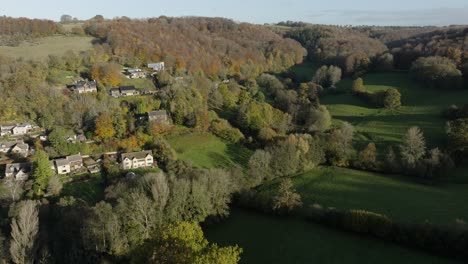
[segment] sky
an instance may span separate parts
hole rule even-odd
[[[171,16],[196,16],[225,17],[241,22],[247,22],[260,24],[267,23],[274,23],[287,20],[308,22],[318,24],[355,25],[406,25],[417,26],[432,25],[443,26],[457,24],[468,24],[468,0],[462,0],[354,0],[228,0],[199,0],[193,1],[171,0],[140,0],[136,1],[110,0],[15,0],[2,3],[0,9],[0,15],[16,17],[45,18],[58,21],[61,15],[66,14],[82,19],[87,19],[99,14],[107,18],[126,16],[133,18],[140,18],[157,17],[162,15]]]

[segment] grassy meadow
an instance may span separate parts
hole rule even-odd
[[[191,133],[169,137],[168,140],[170,144],[177,153],[180,159],[192,162],[196,166],[202,168],[228,168],[236,166],[245,166],[252,153],[253,152],[242,146],[230,144],[211,134],[205,133]]]
[[[421,222],[427,221],[438,224],[453,224],[457,218],[468,220],[468,212],[466,204],[468,197],[468,185],[462,184],[426,185],[412,181],[405,177],[386,175],[343,168],[327,167],[323,167],[291,178],[297,191],[301,194],[304,205],[318,203],[324,206],[340,209],[362,209],[384,214],[402,222]],[[261,190],[268,195],[275,195],[279,180],[264,185]]]
[[[322,104],[326,105],[330,111],[335,123],[342,121],[347,121],[354,125],[358,131],[357,140],[363,142],[373,141],[379,147],[384,147],[390,144],[394,145],[400,142],[403,134],[410,126],[417,126],[422,129],[429,147],[444,146],[446,142],[445,121],[441,116],[441,111],[453,104],[461,105],[467,103],[468,90],[462,90],[444,91],[428,88],[413,80],[409,73],[401,72],[391,73],[373,73],[367,74],[363,77],[366,88],[370,91],[384,90],[392,87],[398,89],[402,95],[402,106],[396,110],[391,110],[373,107],[350,93],[352,81],[348,79],[341,81],[337,86],[342,92],[334,94],[329,93],[320,98]]]
[[[240,210],[233,210],[229,219],[223,222],[205,227],[205,234],[210,242],[218,243],[220,245],[232,245],[237,244],[244,249],[240,263],[273,264],[288,263],[293,264],[316,263],[339,264],[348,263],[412,264],[425,263],[440,264],[457,262],[438,257],[384,242],[357,236],[348,233],[326,228],[303,220],[273,217]]]
[[[76,53],[88,50],[92,48],[92,37],[82,36],[52,36],[48,37],[40,38],[22,42],[19,46],[15,47],[7,46],[0,46],[0,53],[11,57],[38,60],[45,60],[50,55],[61,55],[70,50]]]

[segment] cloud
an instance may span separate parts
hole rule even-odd
[[[460,8],[440,8],[413,10],[390,10],[386,11],[376,10],[327,10],[311,12],[309,16],[313,23],[334,24],[339,24],[343,25],[347,24],[358,25],[393,25],[400,26],[404,25],[413,26],[420,26],[433,25],[440,26],[468,24],[468,7],[464,7]]]

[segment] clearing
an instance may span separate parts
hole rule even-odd
[[[39,38],[22,42],[18,47],[4,46],[0,46],[0,53],[15,58],[20,58],[36,60],[45,60],[50,55],[55,55],[60,56],[70,50],[77,53],[88,50],[92,48],[92,37],[84,36],[53,36],[49,37]]]
[[[230,168],[236,166],[245,167],[252,153],[252,151],[242,146],[228,143],[213,135],[208,133],[189,133],[181,135],[169,137],[168,141],[172,147],[177,153],[179,158],[183,160],[190,161],[196,166],[202,168]]]
[[[300,193],[304,204],[308,205],[318,203],[324,206],[340,209],[363,209],[387,215],[396,220],[401,221],[421,223],[427,221],[438,224],[453,224],[457,218],[468,220],[468,212],[466,204],[468,197],[468,185],[462,184],[426,185],[410,181],[407,177],[392,176],[343,168],[329,167],[321,167],[307,173],[292,177],[296,190]],[[279,179],[263,185],[261,189],[269,195],[277,191]]]

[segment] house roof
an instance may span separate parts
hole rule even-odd
[[[155,117],[162,116],[160,117],[167,116],[167,111],[165,110],[157,110],[155,111],[149,111],[148,114],[147,112],[148,116],[153,117]]]
[[[122,160],[126,159],[126,158],[130,159],[134,159],[134,158],[138,159],[142,159],[147,157],[149,155],[153,156],[152,155],[152,151],[150,150],[144,150],[146,151],[134,152],[126,153],[122,153],[121,156]]]
[[[57,159],[56,158],[55,163],[57,167],[62,166],[64,166],[69,165],[70,161],[65,158],[63,159]]]
[[[137,89],[133,86],[121,86],[119,87],[120,91],[128,91],[135,90]]]
[[[13,142],[1,142],[0,145],[1,148],[11,148],[17,144],[19,143],[15,141],[11,141]]]
[[[16,147],[24,150],[28,150],[29,149],[29,145],[25,143],[19,143],[14,146]]]
[[[66,158],[69,162],[82,161],[82,158],[80,154],[74,154],[76,155],[67,156]]]
[[[11,164],[7,164],[6,167],[5,172],[8,173],[14,173],[19,171],[22,170],[25,172],[30,172],[32,168],[32,167],[31,163],[13,163]]]

